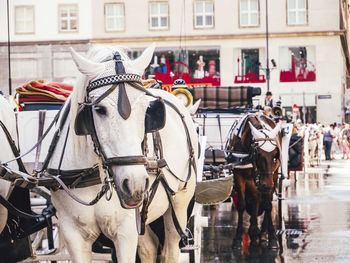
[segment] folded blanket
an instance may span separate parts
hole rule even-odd
[[[45,83],[44,80],[39,80],[37,81],[33,80],[16,89],[16,91],[18,94],[18,103],[31,102],[64,102],[71,93],[74,86],[68,84],[55,82]]]
[[[250,87],[237,86],[239,87],[221,86],[209,86],[207,87],[197,87],[193,88],[193,96],[194,102],[201,98],[200,108],[207,108],[216,109],[229,108],[237,106],[243,106],[252,103],[252,93]]]

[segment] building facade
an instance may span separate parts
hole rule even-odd
[[[307,122],[318,122],[325,123],[346,121],[346,107],[349,103],[349,44],[348,23],[349,11],[348,0],[187,0],[183,1],[173,0],[121,0],[112,1],[108,0],[93,1],[81,0],[13,0],[9,7],[11,49],[12,81],[14,87],[34,78],[58,81],[74,77],[76,72],[69,56],[69,47],[72,46],[80,52],[85,52],[91,45],[102,44],[111,44],[124,46],[130,48],[130,56],[137,57],[143,49],[153,42],[158,45],[150,67],[145,71],[145,76],[161,79],[165,84],[170,84],[177,78],[181,77],[192,86],[201,85],[220,85],[225,86],[248,85],[262,88],[261,100],[254,103],[263,103],[263,96],[267,90],[272,91],[275,99],[281,99],[283,108],[291,112],[294,104],[300,108],[301,118],[305,118]],[[7,28],[2,25],[0,35],[0,61],[2,68],[7,68]],[[7,26],[6,1],[1,0],[1,24]],[[8,75],[7,71],[0,73],[1,88],[8,87]]]

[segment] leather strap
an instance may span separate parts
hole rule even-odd
[[[47,169],[45,176],[48,176],[50,179],[53,175],[54,176],[60,175],[61,180],[68,186],[71,188],[79,188],[86,187],[102,183],[99,174],[99,169],[98,165],[94,165],[93,167],[84,169],[74,170],[63,170],[59,171],[56,169]],[[40,180],[39,183],[40,185]]]
[[[20,159],[20,155],[19,151],[16,146],[15,142],[12,138],[11,135],[6,127],[2,121],[0,119],[0,126],[2,129],[5,135],[13,153],[13,154],[16,158],[12,160],[16,160],[16,161],[21,172],[27,173],[27,172],[21,158]],[[7,161],[6,164],[8,163]]]
[[[39,142],[43,134],[43,132],[45,121],[46,111],[44,110],[39,110],[39,119],[38,136],[38,140]],[[41,144],[40,142],[37,146],[35,160],[34,170],[38,170],[40,154],[41,152]]]
[[[147,163],[147,159],[145,156],[141,155],[136,155],[138,156],[125,156],[109,158],[105,160],[105,165],[109,166],[112,165],[124,166],[125,165],[146,165]]]
[[[4,206],[12,215],[25,218],[28,219],[33,219],[33,218],[37,219],[42,218],[42,216],[41,214],[37,215],[30,214],[22,211],[18,209],[12,204],[2,196],[0,194],[0,204]]]
[[[128,119],[131,113],[131,107],[130,102],[125,89],[125,85],[126,84],[122,83],[120,84],[119,84],[118,103],[118,111],[121,116],[124,120]]]
[[[120,82],[118,92],[118,111],[122,118],[126,120],[127,119],[128,119],[131,113],[131,107],[130,102],[125,89],[125,84]],[[121,75],[126,74],[125,69],[122,62],[120,54],[117,50],[114,54],[113,60],[115,61],[115,69],[116,75]]]

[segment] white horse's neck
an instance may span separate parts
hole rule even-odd
[[[84,136],[80,138],[75,134],[74,127],[72,127],[72,120],[71,122],[72,114],[72,110],[67,108],[69,104],[65,103],[64,107],[61,114],[63,117],[65,109],[70,111],[68,115],[62,130],[59,141],[58,141],[53,155],[49,164],[49,168],[58,169],[61,161],[60,170],[71,170],[89,168],[96,164],[98,160],[97,156],[94,151],[93,144],[90,136]],[[60,124],[61,119],[60,117],[58,124]]]
[[[16,123],[15,114],[8,102],[4,97],[0,95],[0,119],[3,123],[9,132],[12,138],[17,145],[18,140],[16,130]],[[0,161],[5,162],[10,160],[14,158],[11,148],[9,144],[6,136],[1,127],[0,129],[0,138],[1,146],[0,157]],[[10,182],[1,179],[0,188],[0,194],[3,196],[7,195],[8,190],[10,185]],[[9,167],[14,169],[18,169],[18,164],[14,161],[9,163]]]

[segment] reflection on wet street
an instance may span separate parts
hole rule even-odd
[[[249,248],[249,238],[247,234],[243,237],[243,251],[233,251],[231,247],[237,224],[237,212],[233,209],[231,202],[222,203],[216,206],[203,206],[203,215],[209,217],[209,226],[203,229],[202,238],[202,255],[201,262],[217,262],[221,263],[232,262],[284,262],[288,263],[303,262],[350,262],[350,161],[342,160],[335,160],[328,162],[323,161],[318,168],[308,168],[307,172],[291,173],[291,181],[283,181],[282,221],[278,216],[278,200],[274,201],[274,222],[280,245],[280,250],[272,250],[260,248]],[[249,217],[245,212],[245,234],[249,226]]]

